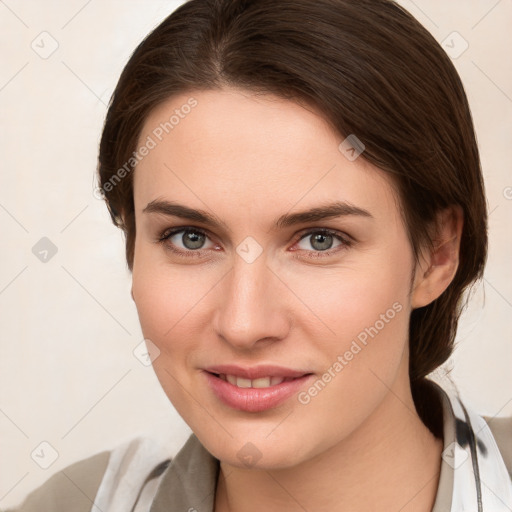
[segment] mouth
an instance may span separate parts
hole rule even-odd
[[[218,400],[231,408],[247,412],[261,412],[276,407],[298,392],[315,375],[310,372],[305,372],[271,366],[252,368],[245,368],[229,366],[207,368],[202,372],[206,377],[208,385]]]

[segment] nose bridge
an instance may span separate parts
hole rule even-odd
[[[266,255],[262,254],[253,261],[249,262],[237,254],[234,260],[232,270],[226,276],[217,309],[217,318],[216,327],[219,333],[227,342],[240,348],[250,347],[259,340],[267,338],[278,338],[283,336],[286,328],[283,312],[277,300],[278,296],[272,288],[275,284],[272,272],[267,268]]]

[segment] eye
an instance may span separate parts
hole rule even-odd
[[[164,231],[158,238],[157,241],[163,244],[172,251],[184,256],[192,256],[201,255],[203,249],[209,249],[215,247],[212,241],[210,246],[205,246],[205,242],[209,240],[208,235],[204,231],[197,228],[190,227],[182,228]]]
[[[304,233],[297,244],[300,249],[307,252],[309,257],[322,257],[329,256],[351,246],[351,241],[345,236],[338,232],[326,229],[315,229]],[[339,244],[333,246],[333,245],[337,240]],[[310,249],[312,246],[313,250]]]

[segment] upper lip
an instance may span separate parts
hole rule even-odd
[[[250,379],[252,380],[264,377],[290,377],[292,378],[301,377],[312,372],[297,370],[274,365],[263,365],[252,367],[241,367],[243,366],[224,364],[226,365],[216,365],[205,368],[205,370],[211,373],[230,375]]]

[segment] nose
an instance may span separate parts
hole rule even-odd
[[[286,306],[290,294],[268,266],[265,258],[262,254],[255,262],[248,263],[238,256],[235,259],[232,270],[227,273],[217,291],[215,312],[213,324],[217,334],[226,343],[239,350],[249,350],[261,347],[285,338],[290,330],[290,318],[289,311]]]

